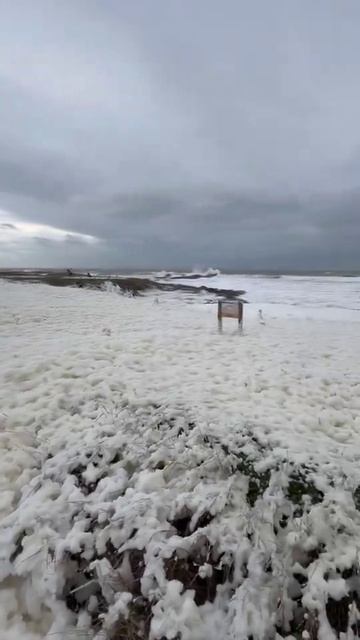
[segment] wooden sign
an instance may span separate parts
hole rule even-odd
[[[239,330],[242,330],[243,322],[243,302],[239,300],[235,300],[231,301],[230,300],[222,301],[218,300],[218,325],[220,332],[222,329],[222,318],[226,317],[238,319],[238,324]]]
[[[221,303],[221,313],[222,317],[238,318],[239,316],[239,308],[237,303],[229,303]]]

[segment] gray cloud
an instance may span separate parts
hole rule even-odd
[[[9,223],[0,223],[0,229],[5,229],[16,230],[16,225]]]
[[[12,162],[0,159],[0,191],[3,191],[28,196],[51,203],[53,202],[65,203],[67,199],[68,194],[71,189],[71,178],[68,180],[61,167],[59,172],[48,166],[40,160],[35,167],[32,165],[24,166],[23,161]],[[32,164],[36,159],[32,158]]]
[[[335,0],[304,1],[300,3],[270,3],[265,0],[229,0],[225,7],[212,0],[193,2],[122,2],[23,0],[1,2],[0,45],[0,210],[9,213],[10,225],[22,221],[62,228],[67,235],[60,244],[36,232],[12,250],[11,259],[19,266],[36,265],[134,267],[188,267],[198,264],[235,268],[352,268],[358,266],[360,134],[358,129],[360,52],[358,33],[360,6],[357,0],[340,3]],[[82,241],[75,233],[95,235],[100,241],[94,246]],[[7,266],[10,253],[0,243],[0,265]]]
[[[52,239],[40,236],[33,236],[32,240],[35,245],[37,244],[43,247],[53,249],[56,245],[56,241],[52,240]]]

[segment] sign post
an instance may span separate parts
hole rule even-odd
[[[243,300],[218,300],[218,326],[219,332],[222,332],[222,319],[225,317],[234,318],[238,320],[238,328],[240,332],[242,332],[243,326]]]

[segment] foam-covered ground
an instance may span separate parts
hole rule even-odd
[[[310,284],[303,284],[311,304],[296,307],[283,295],[277,305],[262,303],[257,282],[256,304],[246,306],[244,335],[238,335],[235,321],[224,319],[224,334],[217,334],[216,306],[177,294],[128,298],[115,293],[2,282],[0,286],[1,385],[0,389],[1,499],[2,530],[1,539],[0,625],[4,640],[73,637],[136,637],[196,639],[226,638],[263,640],[315,633],[304,637],[335,638],[325,611],[328,598],[339,601],[358,588],[354,573],[360,546],[360,521],[354,496],[360,483],[360,316],[352,301],[329,313],[326,304],[316,305]],[[294,508],[287,493],[291,472],[302,467],[308,470],[310,486],[325,496],[323,502]],[[260,487],[264,473],[271,471],[264,490],[249,501],[249,459]],[[349,624],[357,619],[355,598],[346,604],[353,607],[344,639],[356,637]],[[184,561],[193,578],[187,583],[179,563]],[[265,326],[256,317],[259,305],[264,309]],[[346,299],[346,289],[338,287],[338,299]],[[350,587],[342,573],[350,571]],[[308,622],[300,621],[305,606]],[[304,582],[293,577],[303,573]]]

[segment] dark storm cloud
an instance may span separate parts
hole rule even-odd
[[[191,3],[142,0],[138,2],[47,0],[0,1],[0,265],[8,263],[10,254],[24,264],[60,265],[71,260],[71,265],[185,267],[200,263],[233,268],[341,268],[357,266],[358,258],[360,187],[360,132],[358,128],[360,52],[358,33],[360,6],[357,0],[340,3],[336,0],[305,0],[301,3],[231,0],[224,4],[209,0]],[[29,238],[6,251],[1,236],[19,222],[64,229],[62,242],[46,237],[46,228]],[[100,241],[94,244],[77,234],[93,235]]]
[[[71,189],[71,176],[67,178],[63,171],[63,167],[59,167],[57,171],[52,167],[47,166],[42,160],[38,161],[37,166],[29,165],[25,167],[23,161],[19,160],[15,162],[0,159],[0,192],[8,192],[31,197],[48,202],[52,202],[65,203]],[[31,162],[34,163],[34,157]]]

